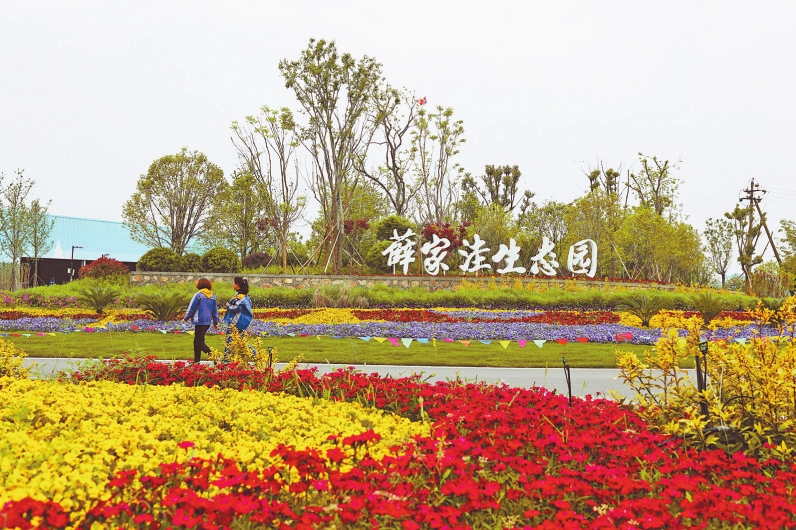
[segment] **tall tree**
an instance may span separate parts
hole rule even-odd
[[[453,119],[453,109],[437,106],[436,112],[429,113],[424,109],[419,110],[412,136],[412,157],[419,186],[417,197],[417,220],[419,225],[433,224],[438,225],[454,220],[454,206],[458,198],[458,186],[464,169],[452,159],[459,153],[461,144],[465,143],[463,121]]]
[[[301,107],[308,118],[308,124],[300,136],[313,161],[311,189],[319,203],[327,223],[324,240],[328,246],[333,271],[338,273],[342,260],[345,193],[354,191],[357,177],[354,166],[354,161],[364,159],[378,121],[372,118],[372,102],[383,79],[380,64],[374,59],[366,56],[357,61],[349,53],[339,54],[334,42],[310,39],[309,44],[298,60],[283,59],[278,66],[288,88],[293,90]]]
[[[734,233],[733,224],[726,218],[713,219],[708,217],[703,234],[707,243],[707,251],[713,271],[719,275],[721,279],[721,287],[724,288],[726,283],[726,276],[733,249],[733,241]]]
[[[471,193],[478,196],[484,206],[496,204],[502,207],[507,213],[511,213],[519,203],[517,195],[521,173],[517,165],[512,166],[508,165],[500,166],[486,165],[484,174],[479,177],[480,182],[469,175],[465,176],[462,181],[462,189],[465,194]],[[526,190],[522,196],[523,204],[528,207],[533,196],[533,192]]]
[[[198,151],[189,152],[184,147],[179,153],[162,157],[151,164],[147,173],[139,178],[135,192],[123,206],[122,216],[125,225],[130,231],[132,239],[150,247],[167,247],[182,255],[189,244],[204,228],[218,191],[225,186],[223,171]]]
[[[635,194],[641,206],[651,209],[658,214],[666,217],[671,220],[675,218],[679,208],[676,202],[680,180],[672,172],[680,168],[668,160],[661,160],[654,156],[650,157],[642,153],[638,153],[641,166],[640,172],[629,174],[629,187]]]
[[[357,170],[379,188],[390,203],[396,215],[405,216],[412,200],[417,191],[417,186],[412,186],[410,148],[408,135],[421,106],[415,96],[406,90],[400,91],[388,86],[377,92],[373,102],[374,108],[371,118],[376,126],[372,146],[376,146],[383,154],[382,163],[373,170],[368,168],[365,159],[356,159]]]
[[[616,194],[606,194],[602,189],[596,189],[577,199],[567,206],[565,216],[567,229],[567,233],[562,245],[566,248],[580,240],[591,239],[598,245],[598,275],[619,278],[618,265],[622,265],[623,269],[628,276],[629,272],[622,262],[618,263],[619,255],[615,239],[624,219],[625,212],[620,206]]]
[[[538,248],[546,236],[555,246],[555,252],[560,256],[563,250],[561,244],[568,231],[567,218],[567,204],[551,200],[547,200],[540,205],[534,202],[518,216],[518,225],[528,236],[534,247]]]
[[[782,241],[783,245],[783,254],[790,256],[796,254],[796,221],[782,219],[780,223],[780,231],[783,235]]]
[[[261,220],[265,217],[269,197],[264,185],[247,172],[235,171],[232,176],[232,182],[221,188],[213,201],[212,210],[206,221],[204,230],[197,237],[207,248],[221,247],[234,249],[241,259],[253,253],[265,250],[262,238]]]
[[[55,220],[46,214],[52,201],[42,204],[38,199],[34,199],[31,203],[28,209],[28,221],[30,229],[29,250],[30,257],[34,264],[33,279],[32,277],[34,287],[38,285],[38,262],[45,254],[51,250],[54,244],[51,234],[54,226]]]
[[[734,237],[738,254],[738,262],[741,266],[745,281],[747,291],[749,291],[753,267],[763,262],[762,254],[756,254],[757,243],[762,233],[762,220],[755,217],[755,206],[751,204],[745,207],[737,205],[732,212],[727,212],[723,215],[733,224],[734,232]]]
[[[4,174],[0,174],[0,250],[11,258],[12,271],[10,285],[11,291],[20,288],[20,280],[19,261],[29,244],[31,235],[30,216],[26,203],[27,197],[35,182],[24,176],[24,170],[17,170],[14,180],[7,185],[3,185]]]
[[[246,171],[260,183],[264,192],[261,196],[265,199],[264,209],[260,223],[274,235],[281,250],[283,273],[287,273],[287,252],[291,229],[300,217],[305,207],[305,197],[299,194],[299,172],[293,156],[299,144],[297,125],[290,109],[284,107],[278,110],[263,105],[260,116],[248,116],[243,124],[233,122],[232,129],[234,134],[232,140]]]
[[[589,180],[590,191],[601,189],[609,195],[613,194],[618,196],[619,192],[619,182],[621,171],[621,165],[618,171],[611,168],[605,169],[603,161],[598,159],[597,167],[591,168],[586,174]]]

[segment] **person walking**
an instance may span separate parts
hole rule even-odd
[[[191,300],[183,320],[187,322],[192,322],[194,326],[194,338],[193,342],[194,350],[194,363],[200,362],[202,352],[207,353],[211,351],[205,342],[205,336],[211,324],[217,329],[219,321],[219,317],[217,300],[212,292],[212,285],[209,279],[205,278],[201,278],[197,282],[196,286],[198,291]]]
[[[227,326],[227,330],[226,343],[224,355],[224,362],[228,362],[229,348],[229,344],[232,340],[232,336],[233,330],[242,333],[246,331],[253,319],[252,303],[248,295],[249,287],[247,279],[240,276],[233,277],[233,287],[236,293],[226,304],[226,312],[223,319]]]

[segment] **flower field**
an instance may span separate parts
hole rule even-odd
[[[430,383],[415,377],[393,378],[347,370],[322,375],[290,365],[282,372],[234,364],[162,363],[151,357],[123,357],[61,374],[49,381],[0,377],[0,528],[769,528],[796,528],[796,463],[790,443],[793,424],[788,402],[772,401],[777,427],[750,425],[766,433],[755,453],[696,446],[674,429],[651,423],[651,409],[604,399],[571,399],[540,388],[515,388],[460,380]],[[293,309],[256,310],[257,334],[403,337],[458,340],[500,336],[520,340],[576,340],[657,343],[662,353],[702,339],[735,339],[732,351],[743,352],[746,339],[774,357],[778,346],[764,350],[767,334],[783,333],[745,312],[721,313],[705,331],[695,332],[695,315],[680,311],[660,312],[646,329],[630,314],[607,311],[497,311],[450,309]],[[136,311],[111,311],[103,315],[73,309],[14,309],[0,312],[0,321],[6,333],[136,332],[186,332],[177,322],[157,322]],[[768,387],[784,388],[794,378],[771,365],[779,378]],[[690,405],[681,412],[682,421],[703,425]],[[712,341],[729,352],[727,340]],[[740,420],[754,408],[747,403]],[[787,359],[796,359],[792,345]]]
[[[2,478],[0,519],[9,527],[82,527],[225,528],[234,525],[239,528],[496,528],[796,528],[796,465],[792,462],[759,460],[718,450],[697,452],[682,445],[680,440],[654,433],[632,409],[607,400],[573,400],[538,389],[522,389],[457,381],[429,384],[414,378],[393,379],[342,371],[321,376],[302,370],[269,374],[233,366],[214,367],[131,359],[113,362],[102,372],[65,375],[60,382],[2,381]]]
[[[624,341],[636,344],[654,344],[661,336],[661,329],[670,321],[691,317],[696,313],[683,311],[664,311],[652,320],[650,328],[641,328],[639,319],[626,313],[607,311],[440,309],[255,309],[255,320],[250,329],[252,334],[274,336],[313,336],[410,339],[415,340],[504,340],[511,341],[586,340],[590,342],[607,343]],[[102,315],[77,309],[15,309],[0,310],[0,332],[7,334],[17,332],[40,333],[101,332],[107,331],[181,333],[189,332],[193,328],[178,319],[167,321],[155,321],[142,312],[133,310],[110,311]],[[724,311],[705,333],[708,340],[748,339],[757,334],[776,335],[774,327],[761,328],[753,324],[751,315],[744,311]]]

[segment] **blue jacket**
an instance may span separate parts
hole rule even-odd
[[[212,325],[217,326],[219,321],[218,307],[216,297],[211,293],[208,295],[206,290],[199,290],[193,297],[190,302],[185,316],[183,320],[190,321],[195,325]]]
[[[253,318],[252,306],[250,298],[246,295],[238,293],[228,302],[224,320],[229,326],[233,326],[242,331],[247,329]]]

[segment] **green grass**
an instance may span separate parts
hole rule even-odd
[[[279,362],[289,361],[302,353],[304,362],[311,363],[391,365],[512,367],[544,367],[561,365],[564,356],[570,366],[586,368],[616,368],[614,350],[633,351],[640,355],[652,347],[628,344],[572,343],[565,345],[550,341],[540,348],[530,341],[521,349],[516,341],[504,348],[495,340],[488,345],[473,340],[467,347],[458,342],[448,343],[437,341],[436,346],[413,341],[408,349],[399,343],[397,347],[388,342],[364,341],[358,338],[306,337],[261,337],[263,347],[277,347]],[[75,333],[40,336],[36,335],[4,338],[13,342],[30,357],[78,358],[114,358],[126,353],[133,355],[146,354],[169,360],[189,360],[193,358],[192,335],[176,334],[117,332],[87,333]],[[224,335],[211,335],[206,338],[209,346],[223,350]]]

